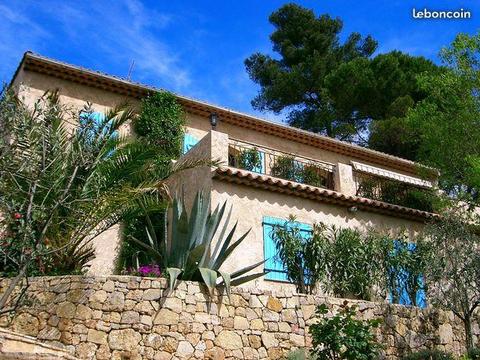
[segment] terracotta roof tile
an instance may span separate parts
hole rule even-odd
[[[387,203],[357,196],[349,196],[335,191],[299,183],[235,168],[229,167],[220,167],[215,170],[214,178],[221,180],[259,187],[272,191],[283,192],[287,192],[292,195],[350,207],[355,206],[360,209],[367,211],[384,213],[390,215],[405,218],[412,220],[423,222],[440,216],[437,214]]]

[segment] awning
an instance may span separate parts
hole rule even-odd
[[[354,170],[359,172],[373,175],[402,182],[421,187],[428,188],[434,187],[431,181],[426,180],[416,177],[409,176],[398,173],[373,166],[353,161],[351,161]]]

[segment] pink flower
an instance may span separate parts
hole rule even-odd
[[[138,272],[140,276],[145,276],[160,277],[162,273],[159,266],[154,264],[151,264],[147,265],[143,265],[138,268]]]
[[[22,215],[19,213],[17,212],[13,214],[14,219],[15,219],[17,220],[22,218]]]

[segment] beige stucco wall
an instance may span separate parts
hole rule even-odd
[[[312,223],[320,221],[341,226],[359,227],[364,229],[370,226],[397,229],[405,228],[411,231],[417,231],[421,224],[389,216],[360,211],[354,214],[348,212],[346,208],[264,190],[211,180],[212,169],[208,166],[197,169],[185,171],[170,183],[172,193],[178,192],[183,186],[187,192],[187,207],[191,202],[196,191],[202,189],[211,193],[213,207],[227,199],[233,206],[234,210],[232,220],[239,219],[238,235],[252,228],[252,232],[241,247],[236,251],[230,264],[226,266],[230,268],[244,266],[263,259],[262,217],[267,216],[286,218],[292,214],[297,216],[299,222]],[[316,148],[289,140],[224,123],[221,118],[212,138],[207,138],[191,150],[185,159],[192,158],[220,159],[225,164],[228,160],[228,137],[328,162],[335,164],[339,163],[348,164],[353,158]],[[14,83],[20,97],[30,106],[48,89],[59,89],[61,103],[67,104],[77,111],[83,108],[86,102],[91,102],[94,110],[103,111],[126,102],[137,108],[139,104],[138,99],[128,98],[106,91],[36,73],[20,71]],[[96,263],[92,263],[91,272],[105,274],[113,269],[114,251],[120,241],[120,232],[116,229],[103,234],[95,243],[98,249]],[[187,132],[199,139],[204,138],[212,130],[208,118],[187,113]],[[270,286],[265,281],[260,280],[261,286]]]
[[[371,228],[393,232],[406,231],[412,235],[423,228],[421,223],[360,210],[353,214],[345,207],[278,193],[249,186],[240,185],[218,180],[213,180],[212,200],[213,206],[226,201],[233,206],[232,224],[238,219],[237,237],[251,229],[250,234],[233,254],[229,261],[225,266],[225,270],[234,270],[264,260],[263,235],[262,221],[264,216],[286,219],[291,215],[295,215],[299,222],[310,224],[321,222],[342,227],[349,227],[364,230]],[[259,288],[270,288],[275,282],[263,280],[257,280]],[[262,270],[261,266],[256,270]]]

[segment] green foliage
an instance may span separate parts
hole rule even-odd
[[[311,358],[308,353],[305,349],[296,349],[294,350],[290,350],[287,354],[285,359],[288,360],[307,360]]]
[[[329,186],[328,181],[326,176],[322,174],[322,170],[318,167],[312,164],[312,165],[305,164],[302,169],[301,174],[301,183],[313,186],[326,188]]]
[[[0,226],[4,231],[0,253],[0,276],[18,275],[20,279],[23,274],[36,275],[80,273],[94,254],[91,239],[118,223],[142,195],[143,190],[155,192],[154,184],[146,182],[150,160],[155,152],[134,140],[128,140],[119,134],[119,130],[133,118],[133,111],[127,107],[122,106],[107,112],[101,119],[93,119],[91,107],[87,106],[80,113],[73,113],[59,103],[57,93],[51,92],[45,94],[34,106],[33,110],[26,109],[11,93],[3,92],[0,101],[0,121],[2,125],[0,137],[0,212],[7,215],[0,219]],[[67,128],[67,119],[78,118],[78,126],[72,131]]]
[[[319,322],[311,325],[310,330],[312,337],[312,354],[319,360],[335,360],[339,359],[356,360],[370,360],[377,359],[379,351],[381,347],[376,341],[375,336],[372,332],[380,323],[379,319],[367,320],[357,320],[355,317],[357,313],[357,306],[348,306],[346,301],[338,313],[333,316],[328,316],[329,310],[325,304],[319,305],[316,310],[316,314],[319,318]]]
[[[323,243],[315,236],[310,236],[306,238],[301,235],[299,227],[294,217],[290,217],[288,221],[281,226],[274,227],[272,236],[275,241],[278,256],[284,265],[288,275],[289,280],[295,284],[298,292],[303,293],[313,293],[318,282],[325,277],[323,266]]]
[[[416,352],[412,353],[402,357],[403,360],[454,360],[454,358],[452,354],[439,350],[435,350],[425,349],[427,350],[423,350]]]
[[[324,243],[326,271],[328,274],[328,279],[325,285],[327,289],[332,291],[336,296],[350,298],[350,297],[370,300],[372,295],[372,287],[377,282],[379,270],[378,264],[372,260],[372,255],[377,252],[376,243],[371,241],[357,230],[345,228],[337,228],[333,226],[330,228],[324,226],[318,227],[319,231],[314,236],[320,237]]]
[[[312,235],[305,238],[301,236],[298,228],[295,224],[295,218],[291,217],[283,226],[274,228],[274,234],[278,255],[285,267],[288,277],[296,286],[298,291],[304,293],[312,293],[320,280],[327,290],[333,292],[336,296],[350,298],[370,299],[372,288],[381,272],[380,263],[371,261],[373,254],[378,253],[378,244],[354,229],[339,229],[333,226],[329,228],[323,224],[314,225]]]
[[[135,133],[149,142],[156,145],[161,156],[174,159],[181,155],[182,144],[184,133],[185,118],[183,109],[176,99],[174,95],[168,92],[163,91],[153,93],[142,100],[140,113],[134,124]]]
[[[339,38],[343,25],[340,19],[333,19],[327,15],[323,15],[317,18],[312,11],[295,4],[287,4],[271,14],[269,19],[275,30],[270,36],[275,50],[280,56],[280,60],[258,53],[251,55],[245,62],[246,68],[251,78],[261,86],[260,94],[252,101],[252,105],[258,110],[270,110],[277,113],[286,108],[291,108],[290,116],[290,123],[296,126],[302,123],[302,128],[325,133],[330,136],[349,134],[351,123],[347,117],[337,118],[336,113],[331,111],[333,102],[330,98],[328,92],[327,77],[343,63],[356,58],[367,58],[375,51],[376,43],[370,36],[363,38],[359,33],[353,33],[346,37],[346,41],[342,45]]]
[[[290,125],[340,139],[357,141],[366,145],[369,139],[362,139],[362,134],[366,133],[370,124],[397,117],[404,117],[407,110],[426,96],[425,92],[417,83],[416,76],[424,72],[435,73],[439,71],[434,63],[422,57],[415,57],[396,51],[371,57],[375,51],[378,43],[369,36],[363,37],[358,33],[345,34],[341,35],[343,24],[339,18],[334,19],[326,14],[317,17],[313,11],[294,4],[287,4],[272,13],[269,19],[274,28],[270,38],[278,58],[256,52],[245,60],[246,69],[251,79],[261,86],[259,93],[252,101],[253,107],[262,111],[287,112]],[[375,137],[370,145],[396,155],[405,154],[415,156],[415,152],[406,148],[411,145],[410,138],[396,138],[394,131],[388,130],[393,143],[382,141],[382,134],[377,132],[384,126],[374,126]],[[418,135],[411,133],[417,140]],[[340,38],[346,39],[342,44]]]
[[[357,195],[368,198],[424,211],[431,212],[437,212],[444,208],[448,202],[436,193],[436,189],[426,189],[417,187],[397,181],[375,177],[367,177],[365,176],[361,178],[360,185],[357,191]]]
[[[171,171],[171,160],[178,158],[181,153],[184,134],[185,116],[182,108],[173,94],[163,91],[153,93],[142,100],[139,116],[132,122],[138,140],[147,146],[155,149],[154,162],[151,170],[157,179],[165,179]],[[130,239],[133,237],[147,243],[148,241],[145,230],[147,226],[145,211],[139,207],[128,216],[124,221],[122,245],[116,263],[116,273],[128,268],[135,268],[143,264],[149,264],[152,260],[147,252],[135,242]],[[157,238],[161,239],[165,238],[165,204],[155,204],[155,196],[150,202],[148,214],[155,224],[155,231]]]
[[[441,220],[429,224],[425,230],[425,237],[431,242],[436,255],[431,257],[426,272],[427,281],[436,285],[429,287],[429,295],[433,304],[445,309],[450,310],[464,323],[466,338],[467,349],[473,347],[472,325],[473,315],[480,305],[480,243],[479,220],[477,216],[457,210],[445,213]]]
[[[271,166],[270,173],[273,176],[314,186],[321,187],[328,187],[328,183],[327,176],[321,168],[312,163],[311,164],[298,161],[292,156],[288,155],[282,155],[280,156],[276,156],[273,165]]]
[[[149,241],[148,245],[134,237],[130,238],[146,249],[162,268],[166,270],[169,277],[171,290],[175,287],[177,279],[199,281],[203,282],[212,294],[216,286],[223,284],[229,296],[231,287],[253,280],[265,274],[263,273],[246,274],[264,263],[264,260],[231,273],[220,270],[221,267],[231,254],[246,237],[250,231],[244,234],[232,242],[237,225],[237,223],[227,232],[231,214],[231,208],[225,220],[226,202],[220,207],[219,205],[210,213],[210,198],[201,193],[197,193],[191,211],[187,212],[183,198],[175,198],[173,202],[172,227],[172,239],[169,243],[166,239],[160,242],[156,237],[153,225],[147,216],[147,233]],[[219,230],[217,241],[214,248],[211,243]]]
[[[470,360],[480,360],[480,348],[470,348],[467,353],[467,358]]]
[[[404,289],[407,295],[410,304],[417,306],[417,293],[421,290],[427,292],[427,288],[424,280],[424,276],[430,263],[432,255],[434,257],[435,250],[429,242],[422,238],[418,238],[415,244],[415,248],[411,249],[411,241],[405,233],[397,236],[393,239],[391,236],[379,235],[372,233],[370,236],[372,242],[377,242],[380,251],[377,258],[381,259],[382,272],[385,283],[380,285],[392,295],[392,303],[400,304],[400,296],[404,294],[399,292],[399,289]]]
[[[440,55],[448,70],[439,74],[425,74],[419,77],[420,86],[428,95],[425,99],[418,103],[416,107],[408,113],[407,118],[410,128],[416,129],[421,135],[417,160],[439,169],[441,174],[439,185],[448,195],[475,203],[479,200],[480,189],[478,164],[474,159],[480,158],[480,69],[478,65],[478,59],[480,55],[480,34],[475,35],[459,34],[450,46],[442,51]]]
[[[256,148],[248,148],[250,149],[245,149],[241,151],[239,158],[239,166],[242,170],[243,169],[250,171],[253,171],[262,167],[261,156],[259,152]]]
[[[297,181],[300,172],[299,163],[295,161],[294,156],[285,155],[277,156],[270,170],[271,171],[271,175],[277,177],[292,181]]]

